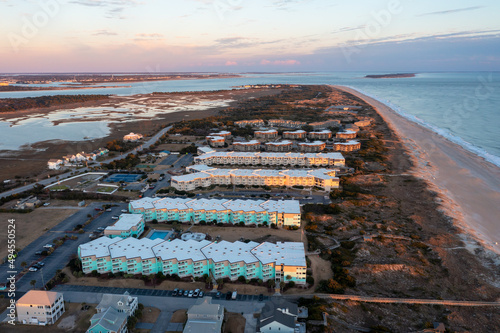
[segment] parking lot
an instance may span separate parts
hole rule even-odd
[[[127,291],[133,296],[156,296],[165,297],[188,298],[183,296],[172,296],[173,290],[144,289],[136,288],[118,288],[104,287],[90,286],[68,285],[60,285],[55,288],[56,291],[67,292],[78,292],[99,293],[118,294],[122,294]],[[238,294],[235,301],[259,301],[259,295],[248,295]],[[210,296],[217,300],[216,292],[208,292],[203,296]],[[268,296],[261,296],[261,301],[266,301],[271,298]],[[224,292],[220,298],[222,300],[226,300],[226,295]]]

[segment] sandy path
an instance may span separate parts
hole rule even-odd
[[[467,233],[473,236],[488,248],[500,255],[500,222],[498,217],[500,210],[500,168],[486,161],[482,158],[464,149],[458,145],[431,131],[402,117],[386,105],[353,89],[340,86],[333,86],[350,93],[362,99],[371,104],[397,134],[413,156],[416,163],[413,173],[427,181],[433,190],[441,194],[443,201],[443,207],[447,214],[455,218],[461,228]]]

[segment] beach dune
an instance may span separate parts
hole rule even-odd
[[[374,107],[405,145],[414,162],[413,174],[427,181],[431,189],[439,193],[445,213],[454,218],[456,226],[462,229],[464,233],[474,238],[495,253],[500,254],[500,168],[432,131],[403,117],[386,105],[351,88],[340,86],[331,86],[355,95]]]

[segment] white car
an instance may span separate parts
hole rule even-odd
[[[122,209],[121,211],[122,213],[126,213],[129,212],[125,209]]]
[[[43,246],[44,248],[49,249],[53,247],[53,245],[51,244],[47,244]]]
[[[97,230],[102,231],[106,229],[103,227],[98,227]]]
[[[29,271],[34,272],[36,272],[38,269],[34,267],[30,267],[29,270]]]
[[[112,216],[113,221],[114,220],[118,220],[120,218],[117,216]]]
[[[50,202],[47,202],[42,205],[44,206],[49,206],[50,204]]]

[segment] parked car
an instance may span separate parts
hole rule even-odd
[[[112,216],[113,221],[114,220],[118,220],[120,218],[117,216]]]
[[[50,202],[47,202],[42,205],[44,206],[49,206],[50,204]]]
[[[36,250],[35,255],[41,255],[42,253],[42,251],[37,251]]]
[[[195,289],[192,296],[194,297],[198,297],[199,295],[200,289]]]
[[[106,209],[106,212],[111,212],[112,210],[113,209],[110,208]]]
[[[105,229],[104,227],[98,227],[97,230],[102,231],[106,230]]]
[[[188,294],[189,299],[190,298],[194,296],[194,291],[192,290],[190,290]]]
[[[204,292],[202,291],[200,291],[198,295],[198,297],[202,298],[204,296]]]
[[[258,299],[258,301],[263,301],[264,295],[263,294],[259,294]]]
[[[121,212],[123,213],[127,213],[129,212],[125,209],[122,209]]]
[[[30,266],[29,271],[34,272],[36,272],[38,269],[35,267],[31,267]]]
[[[226,300],[230,300],[232,295],[232,291],[231,293],[230,291],[226,293]]]
[[[188,297],[189,291],[190,290],[185,290],[183,294],[184,297]]]
[[[102,211],[102,208],[95,208],[95,211]]]
[[[177,289],[179,288],[175,288],[172,293],[172,296],[177,296],[179,290]]]
[[[231,298],[232,300],[236,300],[237,296],[237,291],[233,291]]]
[[[218,291],[215,296],[216,298],[220,298],[222,295],[223,294],[219,291]]]
[[[179,290],[177,295],[179,296],[183,296],[184,292],[184,291],[185,290],[181,289]]]
[[[38,265],[43,267],[45,264],[44,262],[39,262]]]
[[[48,249],[53,248],[53,245],[51,244],[47,244],[43,246],[44,248]]]

